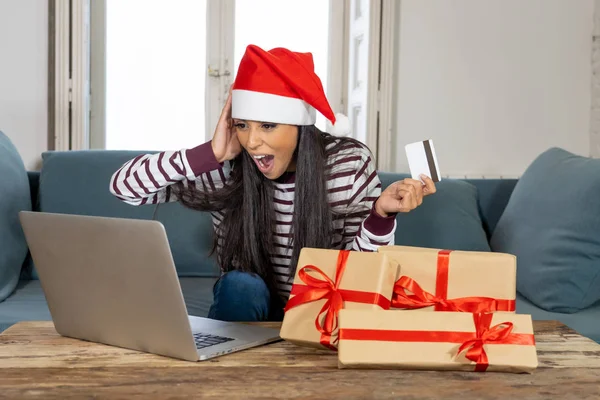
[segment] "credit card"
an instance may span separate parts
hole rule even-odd
[[[421,180],[420,175],[422,174],[428,176],[435,182],[439,182],[441,178],[439,167],[434,146],[432,140],[426,140],[405,145],[405,149],[412,178],[416,180]]]

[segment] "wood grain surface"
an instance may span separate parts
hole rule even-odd
[[[55,331],[51,322],[23,322],[13,326],[0,335],[0,398],[30,398],[51,399],[91,398],[164,399],[194,398],[247,399],[259,398],[324,399],[348,398],[473,399],[542,399],[561,398],[600,399],[600,345],[555,321],[535,321],[534,326],[540,367],[532,374],[375,370],[338,370],[336,353],[295,346],[286,342],[278,342],[202,362],[192,363],[134,351],[61,337]],[[264,324],[275,328],[279,324]]]

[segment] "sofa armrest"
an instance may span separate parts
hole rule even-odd
[[[32,208],[33,211],[39,211],[39,200],[38,196],[39,192],[39,188],[40,172],[38,171],[27,171],[28,175],[30,188],[30,192]]]

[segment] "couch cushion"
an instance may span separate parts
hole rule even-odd
[[[536,306],[521,295],[517,293],[516,306],[516,312],[519,314],[527,314],[531,315],[533,320],[556,320],[570,327],[582,335],[600,343],[600,303],[575,313],[568,314],[564,313],[550,312],[542,309]]]
[[[182,290],[188,313],[190,315],[201,317],[207,317],[209,309],[213,301],[213,287],[217,279],[218,278],[180,278],[180,283]]]
[[[494,232],[491,242],[493,250],[516,255],[518,260],[517,277],[517,288],[519,292],[540,308],[550,311],[569,313],[584,309],[600,300],[600,160],[578,156],[559,148],[552,148],[540,155],[529,167],[520,179]]]
[[[397,228],[395,236],[395,245],[401,245],[471,251],[490,251],[487,236],[482,224],[478,206],[478,194],[475,186],[467,182],[458,180],[444,179],[436,184],[437,190],[436,194],[426,197],[422,205],[409,213],[399,213],[397,217]],[[379,176],[382,183],[382,191],[393,182],[409,177],[408,175],[387,173],[381,172]]]
[[[40,282],[37,280],[20,281],[13,295],[0,304],[0,332],[20,321],[50,321],[51,317]],[[212,288],[217,278],[189,278],[180,278],[180,283],[187,309],[189,315],[204,317],[208,316],[208,311],[213,299]]]
[[[47,152],[43,154],[43,167],[41,172],[39,193],[40,201],[40,211],[49,212],[124,218],[152,219],[156,207],[152,205],[138,206],[131,206],[120,201],[109,192],[109,184],[111,176],[122,164],[144,152],[122,151],[72,151],[68,152]],[[166,230],[179,276],[218,276],[218,270],[213,259],[208,257],[212,242],[213,232],[211,219],[209,214],[186,209],[179,203],[160,204],[156,214],[156,219],[162,222]]]
[[[22,265],[28,253],[28,248],[19,219],[18,212],[24,210],[31,211],[31,203],[28,176],[23,162],[15,147],[10,140],[4,133],[0,132],[0,301],[6,299],[14,290],[18,282]]]
[[[1,331],[18,322],[23,321],[46,321],[51,320],[50,314],[39,280],[29,280],[27,281],[20,281],[13,295],[0,304],[0,331]]]

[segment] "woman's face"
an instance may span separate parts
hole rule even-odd
[[[297,145],[298,133],[298,127],[294,125],[279,124],[263,122],[234,119],[233,125],[239,141],[241,145],[249,154],[253,159],[259,171],[271,180],[279,178],[285,171],[295,171],[295,161],[293,157]]]

